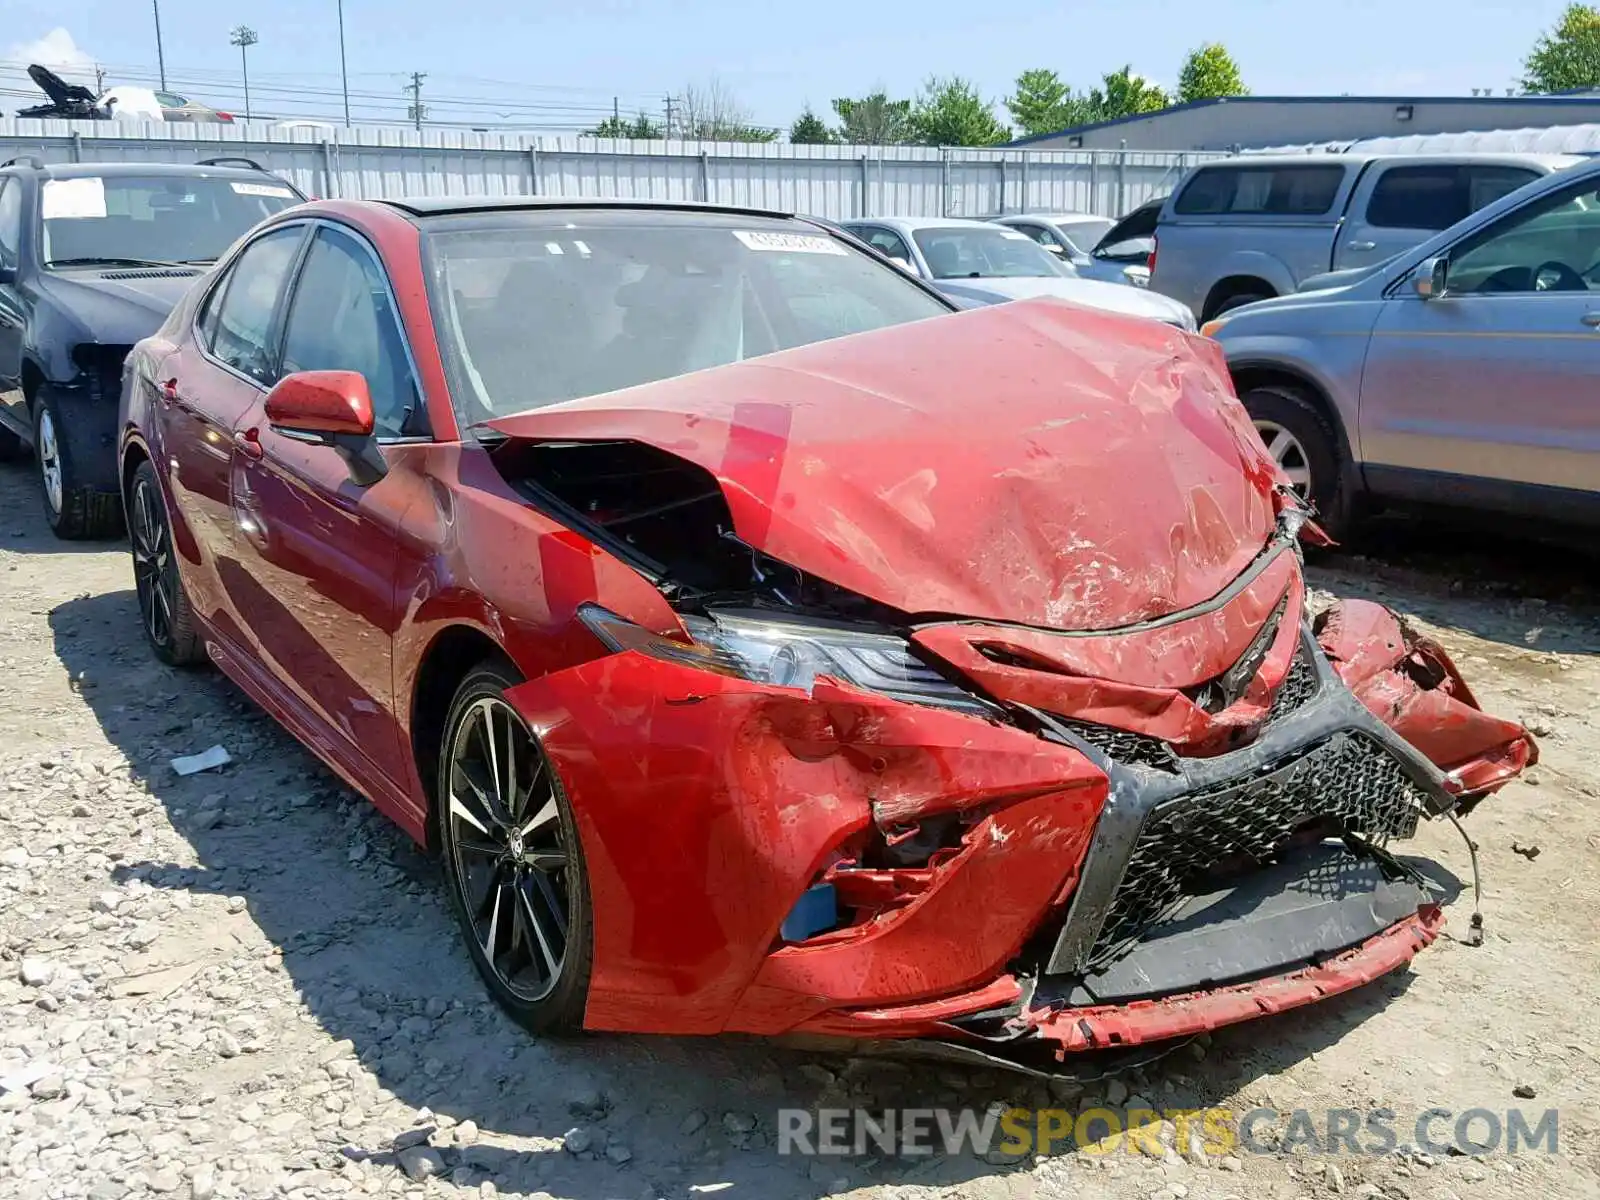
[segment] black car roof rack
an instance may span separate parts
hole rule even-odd
[[[265,172],[265,168],[253,159],[241,156],[220,156],[199,160],[196,165],[205,166],[224,166],[232,164],[238,164],[259,171]]]
[[[17,165],[25,165],[37,169],[44,169],[46,164],[40,156],[33,154],[27,154],[14,157],[0,164],[0,169]]]

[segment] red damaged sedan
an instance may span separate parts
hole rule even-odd
[[[789,216],[728,208],[452,199],[316,203],[279,213],[241,242],[128,360],[120,453],[140,608],[149,644],[170,664],[211,661],[419,841],[439,850],[469,952],[496,998],[531,1029],[786,1033],[935,1041],[964,1053],[1047,1069],[1071,1052],[1161,1040],[1306,1003],[1381,976],[1431,942],[1442,924],[1437,886],[1385,847],[1427,818],[1464,811],[1535,759],[1524,729],[1483,713],[1443,651],[1373,604],[1347,603],[1309,618],[1299,542],[1316,529],[1256,436],[1213,343],[1156,323],[1041,300],[963,312],[836,232]]]

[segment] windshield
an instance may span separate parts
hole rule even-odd
[[[934,226],[914,230],[913,235],[935,279],[1061,276],[1072,273],[1059,265],[1054,257],[1025,234],[998,227],[988,229],[951,226]]]
[[[264,176],[259,179],[169,176],[88,177],[45,180],[41,197],[44,261],[48,267],[99,262],[168,263],[213,261],[250,228],[272,214],[300,202],[300,197],[286,184]]]
[[[1056,222],[1055,228],[1069,242],[1076,253],[1087,255],[1116,222],[1106,218],[1099,218],[1090,220]]]
[[[526,214],[469,218],[469,228],[428,230],[424,237],[429,290],[455,402],[464,424],[709,368],[837,337],[945,314],[951,310],[894,267],[809,226],[730,217],[622,211],[545,217]]]

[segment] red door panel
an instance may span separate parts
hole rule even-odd
[[[396,600],[396,533],[413,496],[407,472],[394,472],[371,487],[361,489],[350,481],[346,464],[332,448],[304,444],[271,431],[258,407],[250,411],[231,438],[233,518],[236,530],[237,557],[222,568],[222,585],[248,631],[266,669],[344,743],[344,752],[358,752],[393,781],[408,781],[393,695],[391,641],[401,614]]]

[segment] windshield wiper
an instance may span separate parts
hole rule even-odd
[[[60,259],[52,259],[46,265],[50,267],[99,265],[163,267],[174,267],[190,265],[181,261],[115,256],[83,256]]]

